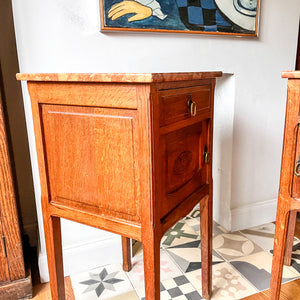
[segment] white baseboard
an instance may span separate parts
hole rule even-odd
[[[121,239],[118,235],[118,237],[104,240],[99,240],[86,244],[79,244],[63,249],[64,275],[67,276],[87,271],[102,266],[109,264],[120,263],[122,262],[122,256]],[[48,267],[46,253],[39,253],[38,261],[39,265],[40,278],[42,283],[49,281]]]
[[[35,247],[37,246],[38,236],[38,227],[37,223],[31,223],[33,224],[28,224],[24,225],[23,223],[23,233],[29,237],[29,243],[31,247]]]
[[[273,199],[266,201],[243,206],[231,210],[231,230],[236,231],[245,229],[275,221],[276,217],[277,199]]]

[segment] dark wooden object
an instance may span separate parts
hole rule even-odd
[[[298,46],[297,51],[296,66],[296,70],[300,70],[300,22],[299,24],[298,39]]]
[[[21,236],[17,211],[15,194],[9,152],[6,127],[4,118],[4,114],[2,100],[1,81],[0,84],[0,299],[19,299],[29,297],[31,296],[31,277],[25,274],[25,270]]]
[[[300,115],[300,71],[283,72],[283,77],[288,79],[288,89],[286,115],[284,137],[282,159],[280,182],[277,211],[273,258],[272,267],[270,292],[271,294],[270,300],[279,300],[283,265],[284,261],[288,264],[290,261],[291,250],[294,233],[294,222],[296,219],[296,214],[300,209],[300,152],[300,139],[299,135]]]
[[[65,218],[122,235],[124,270],[129,270],[131,266],[130,258],[129,237],[143,242],[144,255],[145,289],[147,300],[160,300],[160,240],[165,232],[200,202],[201,222],[202,287],[204,298],[209,298],[211,293],[212,243],[212,140],[213,108],[215,77],[221,76],[222,72],[200,73],[138,74],[18,74],[18,79],[27,81],[32,104],[42,195],[42,204],[52,299],[64,299],[64,290],[60,218]]]
[[[297,218],[297,210],[290,211],[289,216],[289,217],[286,242],[285,249],[284,261],[284,265],[290,266],[291,265],[292,253],[293,245],[294,241],[294,237],[295,229]]]
[[[284,264],[289,266],[290,264],[291,266],[291,260],[292,250],[294,239],[295,228],[297,217],[297,211],[292,211],[290,212],[288,230],[286,243],[286,247],[284,259]],[[298,43],[297,53],[296,62],[296,67],[295,65],[296,70],[300,70],[300,25],[299,23]],[[294,195],[295,193],[297,191],[294,191]]]

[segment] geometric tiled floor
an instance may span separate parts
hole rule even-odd
[[[241,299],[269,288],[272,259],[272,251],[275,225],[271,223],[237,232],[228,232],[214,221],[213,236],[213,300],[228,300]],[[161,300],[196,300],[201,299],[201,281],[200,226],[199,211],[196,207],[188,216],[180,221],[163,236],[161,244],[161,259],[160,263],[161,283]],[[109,265],[76,275],[70,276],[76,300],[108,299],[113,300],[134,300],[145,299],[143,265],[143,255],[140,243],[135,243],[135,254],[132,260],[133,266],[132,270],[127,273],[123,271],[121,265]],[[294,280],[300,277],[300,241],[295,239],[293,251],[292,267],[284,267],[283,276],[283,282]]]

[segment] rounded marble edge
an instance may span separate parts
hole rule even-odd
[[[285,78],[296,79],[300,78],[300,71],[285,71],[283,72],[282,73],[282,78]]]
[[[171,73],[19,73],[15,76],[18,80],[29,81],[49,81],[72,82],[126,82],[139,83],[160,82],[202,79],[220,77],[224,74],[218,70],[214,72],[193,72]]]

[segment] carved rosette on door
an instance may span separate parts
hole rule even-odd
[[[164,210],[166,213],[170,211],[193,192],[206,182],[205,171],[202,152],[205,144],[205,134],[203,131],[203,127],[205,127],[205,122],[200,122],[195,124],[170,133],[162,137],[165,144],[165,158],[162,162],[163,165],[165,161],[166,183],[165,185],[166,189],[167,201],[164,202]]]

